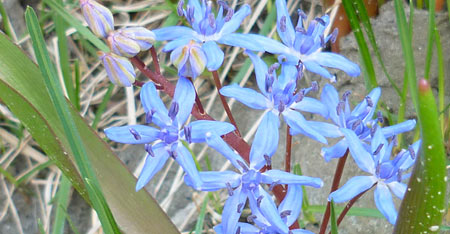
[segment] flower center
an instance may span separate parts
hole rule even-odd
[[[250,169],[250,170],[244,173],[242,177],[242,185],[244,189],[253,190],[261,183],[261,174],[260,172],[253,169]]]

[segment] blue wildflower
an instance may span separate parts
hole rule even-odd
[[[202,183],[196,188],[203,191],[214,191],[225,188],[228,190],[229,197],[225,203],[222,215],[221,233],[236,233],[238,220],[246,203],[247,199],[254,214],[261,214],[274,230],[280,233],[288,233],[289,229],[287,223],[280,215],[279,210],[294,209],[289,207],[295,202],[290,199],[286,200],[286,204],[277,209],[277,208],[269,193],[265,191],[262,185],[266,184],[270,185],[270,190],[276,185],[288,183],[289,187],[294,186],[306,185],[318,188],[322,186],[324,182],[319,178],[315,178],[295,175],[281,170],[268,170],[264,172],[260,171],[263,166],[272,164],[270,157],[276,152],[276,145],[268,144],[272,139],[271,133],[266,126],[257,130],[250,152],[250,165],[243,161],[241,157],[234,152],[222,139],[215,134],[208,134],[206,140],[209,145],[227,158],[240,172],[228,171],[221,171],[223,172],[211,171],[199,172]],[[185,179],[186,184],[191,185],[193,182],[191,176],[186,174]],[[263,119],[261,125],[265,126],[274,121],[269,121],[270,116]],[[300,209],[291,210],[294,214],[298,213]],[[288,222],[293,222],[290,218]]]
[[[348,98],[351,93],[348,91],[344,93],[341,100],[339,100],[339,95],[336,89],[331,84],[326,84],[322,90],[321,101],[327,106],[328,110],[329,116],[334,123],[334,125],[310,121],[310,126],[323,135],[327,137],[331,137],[335,138],[344,136],[344,138],[330,148],[323,148],[321,152],[326,161],[343,156],[348,147],[348,141],[345,136],[339,128],[344,128],[352,130],[358,137],[361,140],[369,141],[374,132],[375,128],[378,127],[377,123],[382,122],[381,112],[378,111],[377,118],[373,118],[379,98],[381,94],[381,90],[379,87],[374,89],[366,96],[364,100],[351,111]],[[382,131],[385,137],[390,137],[400,133],[412,130],[415,126],[416,120],[408,120],[398,124],[382,128]]]
[[[283,43],[282,44],[268,38],[255,38],[255,42],[261,45],[265,51],[275,54],[281,54],[287,61],[282,65],[291,66],[297,66],[301,64],[308,70],[334,81],[335,77],[328,72],[324,67],[336,68],[345,72],[350,76],[358,76],[360,73],[360,67],[346,58],[338,54],[330,52],[322,52],[321,49],[324,48],[328,41],[334,42],[337,36],[337,30],[327,37],[324,36],[324,31],[328,25],[330,20],[328,14],[312,20],[307,29],[304,27],[303,22],[307,16],[300,10],[297,11],[299,16],[297,26],[294,28],[287,8],[285,0],[276,0],[277,16],[277,31]]]
[[[107,40],[109,46],[113,52],[119,55],[127,57],[134,57],[138,53],[143,50],[147,50],[152,47],[155,40],[155,36],[153,32],[142,27],[131,27],[129,28],[125,28],[109,33]]]
[[[278,207],[278,214],[288,227],[292,225],[297,219],[300,213],[302,204],[302,190],[301,186],[297,185],[290,185],[287,192],[285,197],[281,203]],[[248,216],[247,219],[248,223],[238,222],[235,234],[236,233],[249,234],[269,234],[280,233],[259,211],[256,207],[254,203],[249,203],[252,211],[252,215]],[[314,234],[311,232],[306,230],[300,229],[294,229],[286,233],[310,234]],[[217,234],[224,234],[222,226],[222,224],[215,226],[214,229]],[[249,224],[253,222],[256,226]]]
[[[223,87],[220,91],[222,95],[233,98],[253,109],[259,109],[268,111],[263,118],[270,122],[267,123],[271,126],[270,134],[273,140],[268,143],[278,145],[278,128],[280,124],[278,116],[282,115],[285,121],[290,128],[291,135],[293,135],[301,133],[313,139],[326,144],[328,140],[316,130],[310,127],[308,122],[299,111],[305,111],[319,114],[327,118],[328,112],[326,106],[316,99],[304,96],[309,92],[318,89],[317,84],[307,89],[296,90],[296,80],[291,78],[297,76],[297,70],[290,67],[283,67],[281,74],[278,78],[276,74],[277,65],[275,64],[268,68],[264,61],[251,52],[247,51],[248,55],[252,61],[255,67],[256,78],[260,93],[248,88],[243,88],[235,84]]]
[[[251,10],[249,5],[245,4],[236,12],[223,1],[217,1],[220,6],[216,17],[212,11],[212,1],[201,0],[201,4],[198,0],[190,0],[184,10],[184,1],[181,0],[178,5],[178,14],[185,17],[193,29],[183,26],[174,26],[153,30],[156,36],[156,40],[162,41],[167,40],[171,40],[163,49],[164,53],[182,47],[191,41],[195,41],[201,44],[201,49],[206,56],[203,60],[208,70],[213,71],[217,70],[223,62],[224,58],[224,54],[217,44],[217,43],[248,48],[257,49],[258,47],[247,38],[246,35],[234,33],[239,27],[244,18],[250,14]],[[224,10],[226,13],[224,17]]]
[[[108,33],[114,29],[114,21],[112,13],[105,7],[94,0],[80,0],[81,9],[85,19],[93,33],[100,37],[107,37]]]
[[[105,53],[101,51],[97,53],[105,68],[110,81],[116,85],[130,87],[135,81],[135,74],[134,69],[131,63],[127,58],[117,55],[113,53]]]
[[[167,110],[159,96],[153,83],[147,83],[143,86],[140,94],[142,103],[146,114],[146,123],[155,123],[160,129],[146,125],[134,125],[118,127],[113,127],[105,129],[105,133],[108,138],[117,142],[131,144],[145,144],[145,148],[148,153],[145,163],[140,175],[136,187],[137,191],[147,184],[154,175],[162,168],[169,157],[174,158],[180,165],[193,181],[193,187],[200,184],[200,178],[193,159],[187,148],[182,144],[182,140],[191,143],[205,142],[206,133],[213,129],[215,134],[222,135],[230,132],[234,130],[234,126],[228,123],[213,121],[201,120],[192,122],[185,126],[183,126],[190,114],[192,109],[195,97],[195,91],[191,81],[181,76],[176,86],[174,97],[173,101],[169,110]]]
[[[344,202],[349,200],[376,184],[376,188],[374,192],[375,203],[378,209],[386,218],[391,224],[395,224],[397,213],[392,199],[391,192],[401,200],[406,192],[407,185],[401,182],[405,179],[409,178],[410,173],[404,173],[414,164],[421,142],[420,140],[411,145],[408,150],[401,150],[394,159],[390,159],[392,149],[396,142],[395,138],[388,142],[381,129],[377,129],[371,142],[370,146],[360,141],[359,137],[351,130],[343,128],[341,130],[349,142],[349,148],[352,156],[360,169],[372,175],[369,176],[357,176],[352,178],[343,186],[329,195],[329,200],[333,199],[336,202]]]

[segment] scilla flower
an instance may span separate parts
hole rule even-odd
[[[196,143],[205,142],[206,132],[210,132],[211,129],[215,129],[215,134],[222,135],[230,132],[234,130],[234,126],[228,123],[213,121],[201,120],[192,122],[184,127],[184,125],[190,114],[192,109],[195,97],[195,91],[191,81],[181,76],[176,86],[175,92],[172,104],[168,111],[159,96],[153,83],[149,82],[143,86],[140,95],[141,99],[146,115],[146,123],[155,123],[160,129],[146,125],[135,125],[119,127],[113,127],[105,129],[105,133],[108,138],[117,142],[131,144],[145,144],[145,148],[148,153],[145,163],[140,175],[136,187],[137,191],[147,184],[154,175],[162,168],[169,157],[175,159],[192,180],[192,185],[194,188],[201,184],[199,176],[193,158],[189,151],[181,142],[184,141]]]
[[[105,7],[100,4],[94,0],[80,0],[81,9],[85,19],[93,33],[100,37],[107,37],[108,33],[114,29],[114,20],[111,12]]]
[[[219,233],[235,233],[238,228],[238,220],[247,201],[248,200],[253,213],[257,215],[261,214],[270,226],[279,233],[288,233],[289,229],[287,223],[280,214],[270,194],[263,187],[264,183],[270,185],[269,191],[275,186],[281,184],[287,184],[290,186],[298,186],[305,185],[317,188],[322,187],[323,183],[321,179],[312,177],[295,175],[284,171],[274,169],[263,172],[260,171],[264,165],[271,165],[270,158],[275,152],[278,145],[268,143],[271,141],[271,132],[267,132],[265,128],[258,128],[250,152],[250,165],[243,161],[241,157],[234,152],[217,134],[208,134],[206,140],[209,145],[226,157],[239,172],[231,171],[209,171],[199,172],[201,184],[195,188],[204,191],[215,191],[226,188],[228,191],[229,197],[226,202],[222,214],[222,223],[220,228],[216,231]],[[186,184],[190,185],[194,182],[190,175],[186,175],[185,180]],[[285,210],[291,210],[292,201],[287,200],[288,204],[281,209]],[[261,124],[266,126],[267,122],[267,117]],[[300,212],[296,208],[293,213]]]
[[[183,48],[192,41],[199,43],[198,49],[202,51],[197,53],[204,55],[205,58],[199,57],[205,64],[208,70],[213,71],[217,70],[223,62],[224,58],[224,54],[217,44],[217,43],[241,47],[251,49],[256,49],[258,48],[246,35],[234,33],[239,27],[244,18],[251,13],[250,5],[245,4],[236,12],[223,1],[218,1],[219,9],[216,17],[212,10],[212,1],[202,0],[200,5],[199,0],[189,0],[186,8],[183,8],[184,4],[184,0],[180,0],[177,8],[179,16],[184,16],[192,28],[181,26],[174,26],[153,30],[156,36],[156,40],[161,41],[167,40],[171,41],[162,50],[166,52],[178,49]],[[197,75],[202,72],[194,71],[191,75]]]
[[[112,83],[116,85],[130,87],[135,81],[135,74],[133,66],[127,58],[119,56],[113,53],[105,53],[99,50],[98,55],[102,62],[106,70],[108,76]]]
[[[141,51],[145,51],[152,47],[155,40],[155,35],[153,32],[142,27],[132,27],[128,28],[124,28],[110,33],[107,38],[108,44],[112,51],[116,54],[126,57],[133,57]]]
[[[391,224],[395,224],[397,216],[397,212],[394,205],[391,192],[400,199],[402,200],[408,186],[401,182],[409,177],[411,173],[403,173],[407,170],[414,164],[421,142],[420,140],[411,145],[408,150],[403,150],[398,153],[396,157],[390,160],[392,149],[395,144],[395,136],[389,143],[386,139],[380,127],[375,133],[370,146],[366,145],[360,141],[354,132],[348,129],[341,129],[348,140],[351,154],[359,168],[372,175],[364,176],[357,176],[352,178],[343,186],[329,195],[329,200],[333,199],[337,203],[348,201],[376,184],[376,188],[374,192],[375,205]]]
[[[171,53],[170,58],[171,62],[178,68],[178,73],[180,76],[189,77],[195,78],[201,74],[205,67],[206,62],[207,58],[204,52],[201,48],[200,44],[194,41],[190,41],[189,43],[183,46],[178,47]]]

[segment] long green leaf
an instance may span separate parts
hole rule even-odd
[[[338,234],[338,228],[336,219],[335,208],[334,202],[332,199],[331,204],[331,215],[330,219],[331,229],[331,234]]]
[[[55,217],[53,225],[52,233],[55,234],[62,234],[64,233],[64,229],[66,218],[66,212],[69,202],[71,187],[70,181],[68,180],[66,176],[62,175],[59,185],[58,192],[56,195],[56,210]]]
[[[438,232],[445,210],[445,198],[447,181],[445,165],[445,153],[435,100],[428,82],[425,78],[419,81],[419,107],[418,111],[419,121],[421,128],[422,144],[421,149],[411,176],[407,191],[401,205],[394,233],[419,233]]]
[[[435,24],[435,8],[434,6],[436,5],[435,0],[429,0],[429,2],[428,6],[432,6],[434,7],[429,7],[429,15],[428,36],[427,51],[425,63],[425,71],[424,76],[426,79],[430,79],[430,74],[431,64],[433,52],[433,46],[435,38],[434,35],[436,34],[434,33],[436,25]]]
[[[0,98],[23,124],[46,153],[70,180],[74,186],[86,200],[89,200],[81,179],[73,163],[74,157],[70,150],[62,125],[58,119],[54,106],[48,104],[52,102],[43,83],[43,78],[35,64],[15,45],[4,35],[0,33],[0,83]],[[97,175],[106,199],[121,229],[127,233],[179,233],[168,217],[149,194],[143,190],[135,192],[136,178],[127,170],[105,142],[101,140],[79,115],[72,106],[70,112],[81,135],[91,163]]]

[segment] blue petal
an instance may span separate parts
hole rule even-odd
[[[378,163],[381,163],[389,160],[390,156],[390,152],[387,152],[388,144],[388,143],[382,132],[380,128],[378,128],[375,133],[371,141],[371,149],[372,154],[376,151],[381,144],[383,145],[381,149],[379,150],[379,154],[375,155],[373,155],[374,161],[378,161]]]
[[[256,227],[248,223],[246,223],[238,222],[238,225],[237,225],[240,229],[240,233],[245,234],[259,234],[260,232],[260,230]]]
[[[290,232],[288,227],[283,221],[278,213],[277,207],[276,206],[270,195],[260,186],[258,186],[258,188],[254,190],[252,190],[252,194],[250,196],[249,194],[249,199],[254,205],[255,203],[256,205],[258,197],[260,200],[260,204],[257,208],[272,226],[272,228],[275,228],[278,232],[282,233],[286,233]]]
[[[253,37],[249,37],[248,34],[233,33],[224,35],[217,40],[219,43],[224,44],[231,46],[240,47],[253,51],[264,51],[264,48],[257,43],[255,43],[250,39]]]
[[[295,82],[296,85],[296,80],[298,75],[298,71],[297,67],[288,63],[284,62],[285,63],[282,63],[280,76],[278,76],[278,80],[276,83],[280,89],[284,90],[284,89],[289,83],[294,82]]]
[[[415,154],[414,160],[411,156],[409,151],[407,152],[406,153],[408,158],[400,165],[399,169],[404,170],[406,170],[410,168],[415,162],[417,158],[419,153],[419,149],[421,146],[421,140],[419,140],[417,141],[411,145],[412,148]]]
[[[393,182],[387,184],[387,185],[389,188],[394,194],[396,196],[400,199],[402,200],[407,189],[407,185],[403,183],[395,181]]]
[[[160,98],[158,93],[153,83],[151,82],[147,82],[142,88],[140,92],[140,98],[143,106],[146,113],[150,112],[156,112],[153,114],[156,114],[158,118],[159,119],[167,125],[168,125],[172,122],[168,116],[168,112],[164,104]]]
[[[189,0],[188,5],[189,6],[194,8],[194,24],[198,24],[202,19],[203,17],[203,13],[204,11],[201,6],[199,1],[197,0]]]
[[[345,135],[346,139],[349,144],[349,149],[356,163],[360,169],[366,172],[373,174],[375,173],[375,164],[371,154],[368,152],[366,150],[363,146],[361,142],[361,141],[352,130],[341,128],[341,132]]]
[[[200,179],[202,182],[200,186],[194,187],[198,190],[203,191],[216,191],[227,187],[227,183],[229,183],[233,189],[240,185],[240,179],[241,175],[235,172],[231,171],[206,171],[204,172],[199,172]],[[189,186],[193,187],[195,186],[194,182],[190,176],[186,175],[185,178],[185,183]]]
[[[324,158],[326,162],[328,162],[333,158],[339,158],[343,156],[348,148],[348,144],[345,138],[341,140],[333,146],[328,148],[325,148],[325,147],[321,149],[321,154]]]
[[[178,38],[168,43],[163,47],[162,51],[165,52],[169,52],[177,48],[182,47],[183,47],[189,43],[192,39],[193,38],[187,37],[180,37],[182,38]]]
[[[268,67],[264,61],[258,56],[251,52],[247,50],[246,52],[253,64],[257,83],[258,87],[263,94],[267,96],[267,93],[265,87],[266,80],[266,76],[268,73]]]
[[[292,234],[315,234],[312,232],[307,230],[301,229],[293,229],[295,230],[291,230]]]
[[[188,27],[182,26],[172,26],[168,27],[152,30],[156,37],[155,39],[158,41],[171,40],[172,40],[190,35],[192,36],[195,35],[195,31]]]
[[[385,137],[387,138],[397,134],[409,131],[415,128],[416,122],[415,120],[408,120],[401,123],[390,126],[384,127],[383,126],[382,131]]]
[[[205,53],[207,58],[207,62],[206,67],[207,67],[209,71],[217,71],[222,64],[224,59],[224,53],[214,41],[208,41],[202,45],[202,49],[203,49]]]
[[[219,33],[219,34],[224,35],[226,35],[232,33],[237,30],[240,26],[245,17],[246,17],[251,13],[251,9],[249,5],[248,4],[244,4],[232,17],[229,21],[225,23]]]
[[[297,185],[289,185],[288,188],[287,192],[285,197],[281,203],[278,207],[278,211],[280,214],[284,211],[288,211],[287,210],[291,211],[290,215],[287,216],[285,222],[287,226],[291,226],[297,219],[298,218],[301,211],[302,203],[302,187]]]
[[[152,178],[157,172],[159,172],[164,165],[167,160],[169,156],[168,152],[164,149],[163,144],[159,144],[151,147],[155,155],[154,157],[149,155],[147,155],[145,163],[138,180],[136,186],[136,191],[137,191],[144,187]]]
[[[195,189],[196,189],[202,185],[198,170],[197,169],[194,161],[191,154],[186,147],[185,147],[180,143],[176,149],[176,154],[175,159],[178,163],[183,169],[189,177],[190,178],[192,182],[191,186]]]
[[[308,57],[306,61],[313,61],[321,65],[322,66],[339,69],[345,72],[350,76],[355,77],[359,75],[361,71],[358,65],[349,60],[343,56],[335,53],[327,52],[322,52],[318,53],[315,53]]]
[[[327,107],[329,111],[329,116],[332,120],[333,122],[337,124],[339,123],[339,119],[336,110],[336,108],[339,102],[339,95],[335,88],[331,85],[329,84],[325,84],[321,94],[321,100]]]
[[[295,31],[292,23],[290,17],[286,4],[286,0],[276,0],[277,16],[277,31],[284,44],[290,47],[293,47],[293,45],[295,37]],[[284,16],[286,19],[286,29],[283,33],[281,30],[280,25],[281,18]]]
[[[317,188],[319,188],[323,186],[323,181],[319,178],[310,177],[306,176],[301,176],[289,173],[284,171],[278,170],[269,170],[261,174],[262,182],[266,184],[271,184],[275,182],[282,184],[292,184],[310,186]]]
[[[378,88],[374,88],[367,96],[370,97],[371,100],[373,104],[373,106],[370,110],[370,112],[366,117],[366,121],[372,118],[373,115],[377,105],[377,103],[381,95],[381,88],[377,87]],[[358,116],[365,112],[368,106],[367,102],[365,99],[357,105],[354,109],[351,114],[353,116]]]
[[[330,74],[326,69],[321,66],[316,62],[315,61],[311,61],[307,60],[309,61],[302,61],[306,69],[311,72],[318,74],[328,79],[332,79],[333,81],[333,75]]]
[[[184,77],[180,77],[177,83],[174,95],[173,101],[178,103],[179,105],[179,109],[177,114],[176,117],[178,124],[182,124],[186,121],[190,114],[191,113],[195,98],[196,95],[194,87],[191,81]]]
[[[257,130],[251,147],[250,154],[250,167],[258,170],[265,165],[266,161],[265,160],[264,155],[271,157],[275,152],[277,148],[279,139],[278,129],[280,124],[278,117],[271,112],[267,112],[264,116]]]
[[[393,202],[392,196],[387,186],[383,183],[379,183],[378,182],[377,187],[375,190],[374,197],[375,203],[378,209],[385,217],[391,224],[395,224],[397,217],[397,211],[395,210],[395,206]]]
[[[114,127],[108,128],[104,130],[105,134],[110,140],[121,143],[130,144],[143,144],[150,143],[158,139],[160,135],[160,130],[149,126],[141,125],[127,125],[129,126]]]
[[[216,134],[212,134],[208,136],[207,135],[206,140],[207,144],[214,149],[220,153],[231,162],[232,165],[236,168],[240,170],[242,170],[241,166],[236,162],[239,161],[243,162],[243,161],[242,157],[241,157],[233,151],[221,137]]]
[[[193,143],[198,143],[205,142],[206,140],[207,134],[208,132],[213,133],[219,136],[221,136],[235,130],[235,129],[234,125],[230,124],[230,123],[217,121],[203,120],[199,120],[197,121],[192,122],[188,125],[191,127],[191,139]]]
[[[320,134],[326,137],[327,137],[335,138],[340,137],[344,135],[342,134],[337,126],[329,123],[324,122],[312,121],[308,121],[308,125],[313,129],[315,130]]]
[[[256,109],[267,109],[268,107],[267,99],[261,94],[252,89],[240,87],[238,84],[234,84],[227,86],[223,87],[220,91],[221,94],[227,97],[234,98],[245,105],[251,108]]]
[[[290,131],[291,135],[294,135],[300,133],[322,143],[327,144],[327,140],[319,133],[315,130],[309,126],[309,122],[305,120],[303,116],[298,112],[296,111],[289,110],[283,112],[284,119],[291,129]]]
[[[242,186],[241,186],[234,190],[233,195],[229,197],[225,203],[222,214],[222,232],[225,233],[235,233],[235,232],[240,215],[241,217],[242,209],[244,208],[247,198],[247,194],[243,191],[242,190]],[[237,207],[238,209],[239,204],[243,204],[241,209],[239,213]]]
[[[282,54],[289,53],[290,49],[289,48],[278,41],[275,40],[268,37],[257,34],[245,34],[248,39],[259,46],[259,49],[255,51],[265,51],[274,54]]]
[[[362,192],[365,191],[373,186],[377,181],[375,177],[371,176],[355,176],[357,177],[353,177],[346,182],[343,186],[329,195],[328,200],[334,199],[334,203],[335,202],[339,203],[348,201],[355,197]]]
[[[301,111],[304,111],[312,113],[319,114],[323,117],[326,118],[328,117],[328,110],[326,106],[321,102],[316,99],[309,97],[304,97],[301,101],[291,105],[291,108]]]

